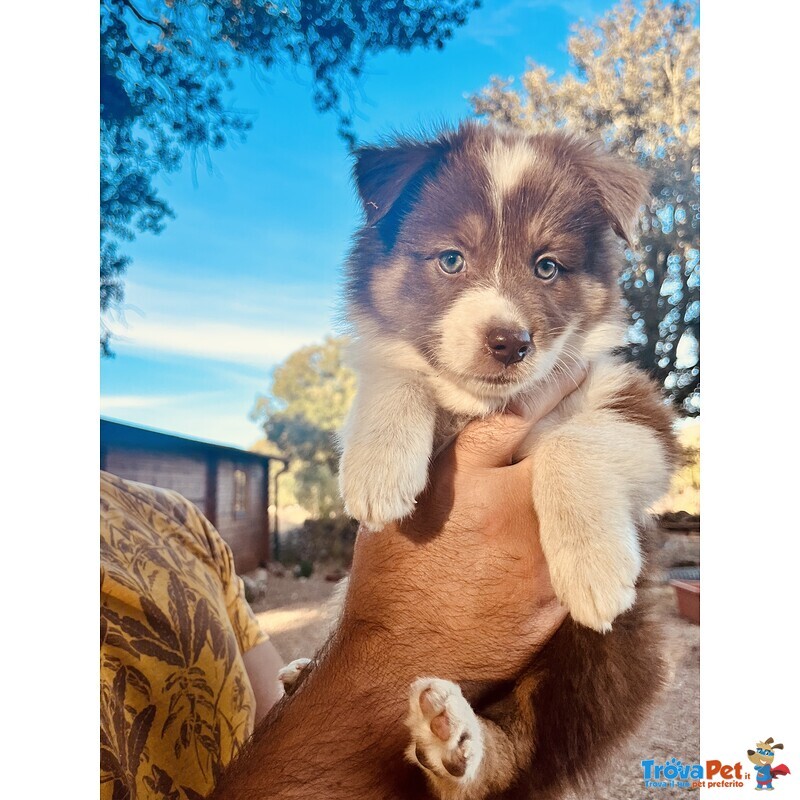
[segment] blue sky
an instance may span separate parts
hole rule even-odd
[[[114,325],[116,358],[101,360],[101,413],[105,416],[193,436],[248,447],[261,437],[260,429],[247,418],[257,394],[268,391],[271,370],[292,351],[334,332],[342,260],[360,216],[349,178],[350,164],[345,143],[336,135],[336,118],[313,110],[310,81],[301,71],[287,70],[254,80],[249,71],[239,76],[231,100],[236,107],[252,113],[253,127],[244,143],[213,154],[212,170],[187,158],[181,171],[166,177],[157,184],[177,215],[160,235],[144,234],[125,248],[133,260],[128,272],[124,319]],[[566,46],[570,25],[582,18],[591,20],[615,4],[598,0],[510,0],[506,2],[487,0],[442,51],[388,52],[370,61],[361,85],[356,134],[365,141],[394,129],[405,130],[443,120],[455,122],[471,113],[465,95],[483,88],[491,75],[519,76],[529,57],[561,74],[569,66]]]

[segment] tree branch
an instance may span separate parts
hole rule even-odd
[[[168,33],[168,28],[158,21],[145,16],[138,9],[130,0],[119,0],[126,7],[143,23],[159,28],[164,34]]]

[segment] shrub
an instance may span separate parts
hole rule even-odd
[[[349,567],[352,561],[354,543],[358,525],[356,521],[343,516],[336,516],[328,518],[306,520],[302,526],[289,532],[281,544],[280,560],[285,566],[322,564]]]

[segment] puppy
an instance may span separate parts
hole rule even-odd
[[[527,136],[473,123],[429,140],[401,139],[357,151],[354,174],[367,220],[355,239],[348,267],[348,317],[353,333],[351,359],[359,378],[358,391],[341,436],[340,486],[348,512],[373,531],[410,514],[427,483],[430,458],[471,419],[500,411],[513,401],[524,400],[579,360],[589,366],[586,381],[535,427],[518,456],[533,458],[533,501],[555,592],[571,615],[506,695],[467,701],[456,683],[424,677],[410,686],[408,759],[424,771],[434,795],[442,798],[541,797],[586,779],[601,755],[638,723],[660,684],[662,669],[654,626],[634,602],[643,560],[640,538],[649,507],[666,490],[676,455],[671,416],[655,384],[614,352],[625,340],[617,273],[640,206],[647,198],[647,181],[639,170],[596,145],[563,133]]]

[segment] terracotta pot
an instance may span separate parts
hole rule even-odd
[[[669,583],[674,587],[676,595],[678,610],[680,616],[689,621],[696,624],[700,624],[700,580],[673,580]]]

